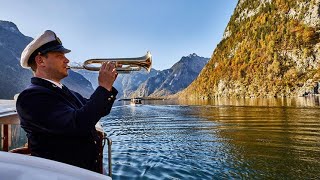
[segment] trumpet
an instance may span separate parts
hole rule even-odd
[[[117,67],[116,69],[118,73],[129,73],[133,71],[138,71],[142,69],[143,68],[150,72],[152,63],[152,56],[150,52],[148,51],[146,55],[141,57],[129,58],[112,58],[106,59],[100,58],[102,59],[89,59],[84,62],[83,65],[75,66],[69,66],[66,68],[71,69],[83,69],[91,71],[99,71],[103,63],[108,61],[112,62],[116,64],[120,64],[123,66],[121,67]]]

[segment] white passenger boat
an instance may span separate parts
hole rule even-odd
[[[138,104],[142,104],[141,99],[142,98],[132,98],[130,102],[130,105],[134,106]]]

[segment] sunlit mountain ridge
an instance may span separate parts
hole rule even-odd
[[[225,30],[224,36],[214,51],[209,62],[201,72],[199,76],[189,87],[179,94],[180,98],[205,99],[212,99],[218,97],[272,97],[299,96],[319,93],[320,71],[319,67],[320,59],[320,41],[319,36],[320,20],[319,12],[320,0],[301,0],[297,1],[275,0],[240,0],[237,5],[231,18]]]

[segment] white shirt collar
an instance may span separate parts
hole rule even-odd
[[[42,78],[40,79],[42,79],[50,82],[55,85],[61,89],[62,89],[63,85],[62,84],[48,79]]]

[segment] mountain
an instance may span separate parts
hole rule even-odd
[[[80,69],[82,70],[75,69],[74,71],[86,78],[91,84],[94,89],[96,89],[98,86],[98,76],[99,72],[97,71],[91,71]]]
[[[119,74],[113,86],[118,90],[118,94],[117,97],[120,98],[126,98],[130,97],[133,92],[136,91],[140,84],[144,82],[150,77],[155,76],[158,71],[154,69],[150,69],[152,70],[148,74],[148,72],[144,70],[138,71],[134,71],[130,73],[126,74]],[[82,75],[91,82],[93,87],[96,88],[98,85],[98,72],[83,70],[78,70],[75,72],[77,72]]]
[[[150,78],[156,75],[158,71],[154,69],[150,69],[152,70],[148,73],[146,70],[132,72],[129,74],[120,74],[117,79],[114,85],[114,87],[118,89],[119,91],[119,97],[122,97],[127,98],[132,97],[132,95],[139,87],[142,84]],[[143,96],[141,95],[140,95],[138,96]]]
[[[200,57],[194,53],[187,56],[183,57],[175,64],[169,69],[164,70],[160,71],[159,70],[151,69],[149,73],[144,70],[140,71],[135,71],[128,74],[119,74],[116,81],[115,80],[114,86],[119,92],[118,97],[122,98],[139,97],[143,96],[146,97],[150,96],[153,97],[157,97],[171,95],[186,88],[198,75],[201,70],[205,65],[208,62],[209,58]],[[91,81],[93,85],[97,85],[98,73],[90,71],[78,70],[80,71],[76,71],[81,74]]]
[[[87,98],[89,98],[94,91],[94,90],[90,81],[85,78],[85,77],[78,73],[71,70],[69,70],[69,74],[68,77],[67,77],[62,80],[63,85],[64,84],[70,89],[79,93],[83,96]]]
[[[16,25],[11,22],[4,21],[0,21],[0,59],[1,63],[0,70],[0,80],[1,84],[0,93],[0,99],[12,99],[15,94],[20,92],[29,85],[29,81],[25,81],[33,76],[31,71],[21,68],[20,63],[20,59],[21,53],[25,47],[33,39],[23,35],[18,29]]]
[[[296,96],[319,93],[320,71],[319,67],[320,61],[320,41],[319,37],[320,23],[320,0],[307,0],[291,1],[279,0],[275,1],[267,0],[240,0],[237,5],[231,18],[225,30],[223,38],[214,51],[210,60],[201,72],[199,76],[190,86],[180,93],[180,98],[195,98],[210,99],[218,97],[273,97]]]
[[[134,92],[134,96],[142,96],[140,95],[155,97],[166,96],[174,94],[180,91],[189,86],[192,81],[197,77],[199,73],[208,62],[209,58],[201,57],[194,53],[187,56],[184,56],[176,63],[169,69],[158,72],[155,76],[149,78],[147,81],[140,85],[138,89]]]
[[[20,60],[21,54],[26,45],[33,40],[33,39],[22,34],[14,23],[0,20],[0,61],[2,65],[0,67],[0,80],[1,84],[0,93],[0,99],[12,99],[15,94],[19,93],[30,84],[30,78],[33,76],[31,70],[23,69],[20,65]],[[93,89],[89,81],[79,74],[69,70],[69,76],[62,81],[71,89],[75,90],[86,97],[89,97],[93,90]]]

